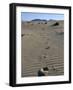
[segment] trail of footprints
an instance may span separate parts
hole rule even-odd
[[[54,56],[50,58],[48,61],[48,57],[50,57],[47,55],[47,51],[52,48],[48,45],[44,49],[45,50],[46,54],[42,54],[42,55],[38,56],[38,58],[37,58],[37,62],[30,62],[30,63],[26,62],[25,65],[23,69],[25,70],[25,72],[22,72],[23,74],[22,74],[23,76],[37,76],[38,69],[39,70],[45,66],[45,67],[48,67],[48,76],[54,76],[54,75],[63,75],[64,74],[64,61],[59,56]],[[29,34],[22,34],[21,36],[23,37],[24,36],[26,35],[29,36]],[[47,43],[48,44],[48,42]],[[30,64],[30,63],[32,63]],[[49,40],[49,39],[48,39]],[[55,61],[56,60],[56,61]]]
[[[28,63],[30,64],[26,63],[25,72],[21,75],[28,76],[37,76],[38,69],[39,71],[42,67],[43,69],[43,65],[44,66],[48,67],[48,76],[61,75],[65,74],[64,73],[64,61],[59,58],[61,57],[55,56],[51,58],[49,59],[51,60],[46,59],[49,57],[45,54],[44,54],[40,56],[39,55],[38,62],[37,63],[33,62],[30,63],[32,64]],[[45,48],[46,50],[51,48],[49,46]],[[55,61],[56,58],[56,63]]]

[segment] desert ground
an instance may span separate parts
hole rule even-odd
[[[22,47],[21,51],[22,55],[21,53],[21,60],[22,58],[21,63],[22,64],[21,71],[21,76],[24,77],[38,76],[38,71],[42,69],[40,68],[48,67],[48,73],[44,75],[47,76],[53,76],[64,75],[64,21],[62,20],[51,20],[45,21],[47,20],[43,20],[35,19],[37,20],[28,21],[30,22],[26,21],[27,22],[22,21],[21,28],[21,49]]]

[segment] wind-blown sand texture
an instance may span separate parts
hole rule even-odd
[[[22,60],[21,61],[21,76],[24,77],[31,76],[29,77],[34,76],[38,76],[38,72],[41,68],[46,67],[48,67],[49,71],[48,69],[48,74],[46,75],[51,76],[64,75],[64,21],[62,20],[51,20],[44,22],[46,21],[40,21],[42,22],[35,20],[28,22],[22,22],[21,33],[22,34],[21,37],[21,47],[22,45],[21,54],[22,52],[21,56]]]

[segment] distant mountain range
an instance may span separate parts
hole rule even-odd
[[[47,20],[43,19],[32,19],[34,20],[26,21],[22,21],[22,23],[27,22],[28,23],[32,22],[33,23],[39,23],[37,22],[41,23],[40,22],[44,23],[49,22],[61,21],[65,21],[63,20],[57,20],[51,19]]]

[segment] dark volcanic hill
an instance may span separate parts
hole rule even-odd
[[[48,20],[40,19],[35,19],[31,21],[39,21],[37,22],[41,21],[45,21],[44,22]]]

